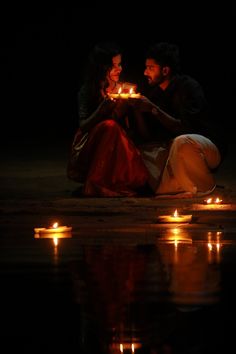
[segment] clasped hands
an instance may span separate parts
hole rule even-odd
[[[115,120],[120,120],[124,117],[128,115],[131,110],[142,113],[147,112],[148,112],[152,113],[154,108],[157,107],[145,96],[140,96],[140,98],[135,98],[129,97],[125,99],[121,98],[112,98],[112,99],[108,97],[105,98],[102,105],[102,109],[104,113],[108,113],[110,111],[113,116]]]

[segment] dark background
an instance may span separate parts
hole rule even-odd
[[[230,133],[235,113],[231,113],[231,103],[234,96],[235,60],[235,5],[231,2],[226,1],[218,3],[203,1],[170,2],[163,5],[157,1],[153,3],[145,2],[141,5],[135,5],[128,1],[124,3],[116,2],[101,5],[88,3],[88,6],[51,6],[40,3],[11,5],[1,5],[0,19],[1,67],[1,129],[2,141],[18,141],[23,144],[28,141],[36,142],[71,139],[77,125],[76,114],[76,94],[81,82],[88,52],[96,42],[103,40],[115,40],[124,48],[123,63],[123,70],[128,79],[135,81],[138,75],[142,76],[144,68],[144,53],[148,45],[155,41],[171,41],[180,45],[183,71],[191,75],[201,82],[211,103],[219,108],[219,112],[225,110],[225,128]]]

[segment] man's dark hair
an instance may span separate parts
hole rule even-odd
[[[160,65],[163,66],[168,66],[172,69],[172,74],[178,73],[180,70],[180,60],[179,47],[175,44],[170,43],[166,42],[162,42],[154,44],[147,50],[146,57],[146,58],[153,59]]]

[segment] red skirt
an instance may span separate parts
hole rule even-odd
[[[77,132],[72,145],[71,155],[69,161],[67,171],[68,178],[84,184],[83,194],[86,196],[102,196],[106,197],[121,196],[135,196],[138,189],[146,184],[148,180],[148,172],[143,160],[140,152],[128,136],[123,128],[116,122],[112,120],[106,120],[98,124],[88,133],[83,134],[80,128]]]

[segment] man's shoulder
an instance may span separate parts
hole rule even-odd
[[[173,83],[173,89],[183,92],[187,92],[191,93],[195,92],[199,92],[199,93],[203,91],[202,86],[196,79],[191,76],[187,74],[177,75]]]
[[[187,85],[191,85],[200,86],[200,84],[198,80],[187,74],[180,74],[182,75],[177,75],[175,79],[176,83],[176,84]]]

